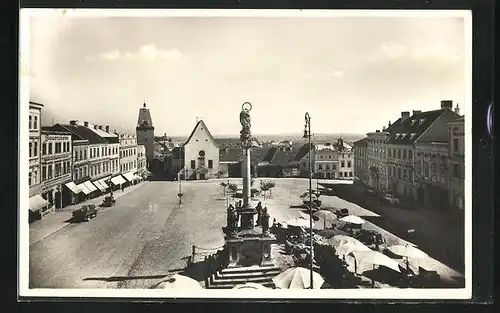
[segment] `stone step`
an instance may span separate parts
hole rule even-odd
[[[244,267],[226,268],[222,269],[221,272],[222,274],[251,273],[261,273],[259,272],[266,273],[270,273],[281,272],[281,270],[279,267],[271,266],[267,267],[255,266],[247,266],[249,267]]]
[[[215,275],[217,279],[222,278],[220,279],[229,278],[249,278],[270,277],[274,277],[278,275],[282,272],[281,269],[277,268],[277,269],[270,271],[263,271],[241,272],[237,272],[229,273],[221,271],[222,272],[217,272]]]
[[[272,282],[272,275],[271,277],[267,276],[261,277],[231,277],[219,278],[212,274],[212,276],[210,280],[210,285],[217,285],[221,284],[232,283],[236,285],[241,284],[248,283],[246,282],[261,283],[267,283]]]

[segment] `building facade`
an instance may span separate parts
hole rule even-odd
[[[367,138],[363,138],[353,143],[354,165],[354,176],[361,182],[365,183],[368,177],[367,145]]]
[[[418,196],[417,190],[421,186],[415,182],[415,146],[419,144],[423,144],[435,142],[438,143],[447,141],[448,131],[447,122],[459,116],[456,112],[452,111],[452,101],[448,100],[442,100],[440,109],[423,112],[419,110],[415,110],[412,115],[407,111],[401,112],[401,118],[396,121],[393,125],[389,127],[389,137],[387,141],[388,175],[388,189],[393,195],[410,200],[416,200]]]
[[[146,173],[146,150],[144,145],[137,145],[137,173],[143,177]]]
[[[446,209],[448,206],[448,201],[449,197],[448,192],[448,159],[449,151],[447,142],[417,142],[415,145],[415,185],[417,189],[417,200],[419,204],[439,209]]]
[[[367,173],[366,181],[368,186],[378,191],[385,192],[388,188],[388,179],[386,142],[389,137],[389,133],[385,131],[385,127],[382,132],[378,131],[367,133],[366,144],[366,157],[367,163],[366,165]]]
[[[144,103],[142,108],[140,108],[139,113],[138,120],[136,128],[136,138],[137,144],[145,146],[146,152],[147,168],[149,169],[154,156],[154,148],[155,150],[154,141],[154,128],[151,116],[150,110],[146,107],[146,103]]]
[[[44,199],[48,201],[49,205],[48,212],[52,211],[55,208],[61,208],[71,203],[71,195],[63,192],[63,186],[67,183],[71,181],[72,175],[72,146],[71,133],[48,130],[41,130],[41,171],[42,181],[41,194]]]
[[[203,120],[199,120],[186,142],[183,144],[182,149],[174,149],[173,164],[177,173],[182,172],[182,176],[188,179],[202,180],[219,177],[219,147],[217,143],[210,133]]]
[[[448,122],[448,144],[449,148],[448,152],[449,166],[448,174],[449,174],[448,182],[450,191],[448,201],[451,208],[455,209],[464,210],[465,202],[464,194],[465,182],[465,144],[464,137],[465,139],[464,124],[464,116],[461,116]]]
[[[324,145],[315,145],[314,160],[314,178],[334,179],[339,177],[339,158],[340,152],[331,144],[328,143]]]
[[[119,134],[119,143],[120,147],[119,151],[120,161],[120,171],[122,174],[129,173],[135,174],[137,171],[137,139],[136,135],[132,134]]]
[[[41,159],[40,151],[41,133],[41,124],[40,126],[41,118],[41,112],[44,105],[37,103],[29,101],[29,106],[29,194],[30,198],[36,195],[40,194],[41,188],[41,169],[40,165]]]
[[[100,125],[94,125],[88,128],[98,136],[102,138],[106,141],[107,145],[101,146],[100,154],[103,158],[103,171],[106,176],[111,176],[116,175],[120,173],[120,145],[119,138],[118,134],[110,131],[109,125],[104,126]]]
[[[339,148],[339,174],[337,178],[350,180],[354,180],[354,154],[353,150],[351,146],[345,144],[341,138],[338,146]]]

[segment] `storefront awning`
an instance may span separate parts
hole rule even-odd
[[[29,210],[33,212],[35,212],[39,210],[48,204],[47,200],[45,200],[42,196],[38,195],[34,195],[36,196],[30,197],[29,202]]]
[[[75,194],[77,194],[83,191],[73,182],[68,182],[70,183],[66,183],[65,186]]]
[[[110,179],[108,178],[103,179],[99,180],[99,182],[105,189],[109,188],[109,187],[105,181],[106,180]]]
[[[107,189],[99,182],[101,181],[94,181],[93,183],[96,187],[102,191],[104,191]]]
[[[111,180],[111,182],[115,185],[120,185],[126,183],[125,179],[121,176],[120,175],[113,177]]]
[[[89,187],[86,187],[85,182],[78,185],[76,186],[81,189],[85,195],[87,195],[91,193],[91,191],[87,188]]]
[[[87,188],[92,192],[96,191],[97,189],[97,188],[91,181],[87,181],[84,183]]]
[[[134,174],[132,172],[128,172],[128,173],[121,174],[130,182],[133,182],[131,181],[135,180]]]

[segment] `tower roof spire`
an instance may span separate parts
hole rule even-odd
[[[143,105],[143,107],[146,108],[146,104],[144,100]]]

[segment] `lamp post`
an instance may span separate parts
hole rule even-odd
[[[181,176],[181,172],[185,173],[185,169],[183,169],[179,171],[178,175],[179,187],[179,191],[178,195],[179,199],[179,205],[183,204],[182,203],[182,187],[181,180],[182,182]]]
[[[311,140],[311,120],[310,116],[308,112],[306,112],[305,117],[305,124],[304,135],[303,137],[308,139],[308,147],[309,151],[308,155],[309,167],[309,209],[310,227],[309,231],[310,249],[310,288],[313,289],[313,262],[314,256],[313,243],[312,226],[313,220],[312,205],[312,173]]]

